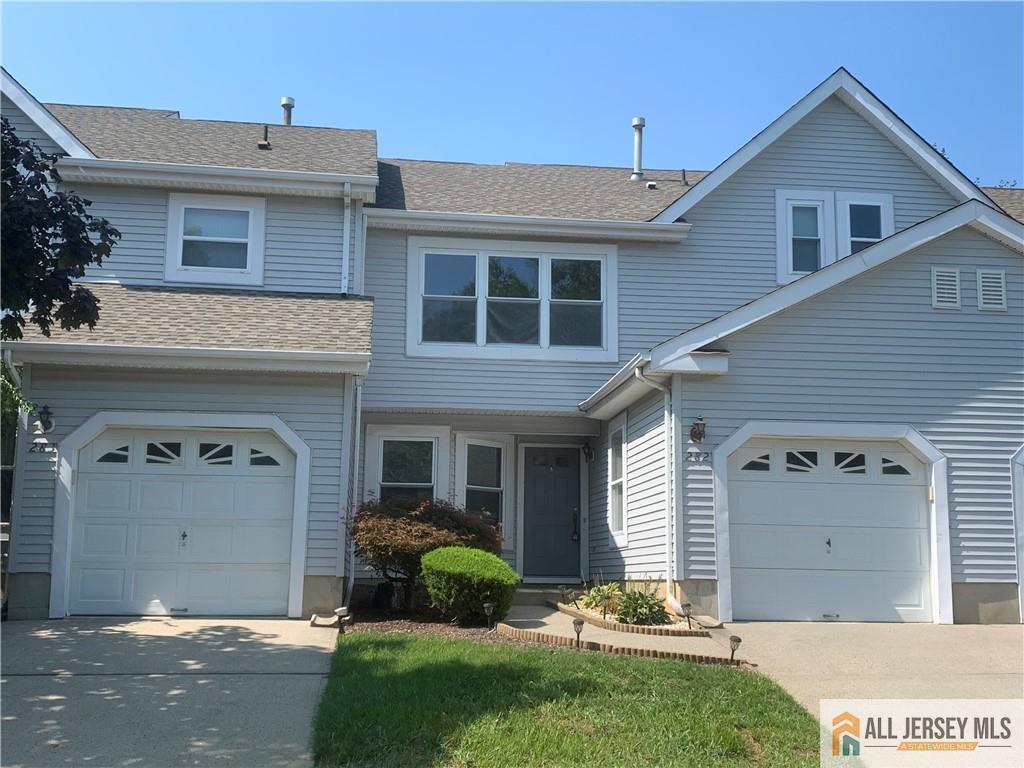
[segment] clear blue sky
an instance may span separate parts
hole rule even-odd
[[[381,156],[485,162],[521,161],[628,165],[631,161],[631,115],[647,117],[645,166],[706,169],[716,165],[840,65],[845,65],[929,141],[939,144],[967,175],[988,184],[1014,178],[1024,185],[1024,7],[1021,3],[573,4],[188,4],[3,3],[2,62],[40,100],[178,109],[186,117],[278,122],[280,95],[296,97],[296,123],[377,129]]]

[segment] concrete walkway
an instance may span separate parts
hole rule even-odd
[[[105,619],[6,622],[2,629],[3,765],[12,767],[97,766],[301,766],[310,764],[309,744],[312,720],[337,634],[333,629],[313,628],[301,621],[216,619]]]
[[[743,640],[739,654],[781,685],[801,704],[817,717],[821,698],[1019,698],[1024,696],[1024,627],[1017,625],[963,625],[785,622],[733,622],[726,625],[724,634],[738,634]]]
[[[581,640],[607,644],[622,648],[636,648],[728,658],[729,650],[707,637],[679,637],[650,635],[622,632],[600,628],[589,623],[584,626],[581,635]],[[575,638],[572,617],[551,607],[536,605],[514,605],[504,623],[516,628],[531,630],[561,637]]]

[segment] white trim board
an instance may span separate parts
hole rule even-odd
[[[296,455],[288,608],[288,617],[301,617],[307,541],[308,513],[310,489],[311,451],[308,445],[277,416],[258,414],[240,414],[137,411],[102,411],[95,414],[58,443],[58,461],[55,494],[49,613],[49,618],[64,618],[67,614],[67,598],[70,575],[70,561],[69,552],[78,458],[81,449],[109,428],[171,427],[185,429],[261,429],[270,431]]]
[[[1010,460],[1010,465],[1012,489],[1012,507],[1014,516],[1015,538],[1016,568],[1020,617],[1024,624],[1024,444],[1013,455]]]
[[[729,524],[728,460],[733,453],[753,438],[774,438],[778,437],[874,440],[888,440],[900,442],[928,467],[932,496],[930,507],[930,541],[931,547],[933,618],[935,623],[949,624],[953,622],[947,467],[947,457],[910,425],[827,422],[750,421],[735,431],[713,451],[713,457],[716,572],[718,586],[719,620],[732,622],[731,562]]]
[[[675,222],[688,211],[741,169],[828,98],[835,95],[890,140],[959,201],[977,199],[995,205],[989,197],[844,68],[841,67],[697,183],[694,187],[652,219],[653,222]]]
[[[1024,255],[1024,226],[1005,214],[978,201],[971,200],[891,236],[865,249],[785,285],[743,306],[654,347],[650,352],[651,370],[673,370],[676,361],[720,339],[761,321],[908,252],[965,226],[970,226]]]
[[[68,130],[63,124],[3,68],[0,68],[0,90],[37,126],[71,157],[88,159],[95,158],[91,150]]]

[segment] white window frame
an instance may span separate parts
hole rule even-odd
[[[421,441],[433,443],[434,498],[449,499],[451,435],[450,427],[442,426],[366,425],[366,444],[363,491],[364,501],[378,500],[381,480],[383,444],[385,440]]]
[[[618,362],[617,247],[613,245],[528,242],[426,237],[408,237],[407,275],[406,355],[413,357],[462,358],[505,360],[554,360],[566,362]],[[476,320],[476,342],[423,342],[422,335],[423,292],[425,275],[424,257],[427,252],[477,255]],[[488,290],[488,265],[490,256],[539,258],[540,330],[538,345],[486,343],[486,306]],[[550,346],[550,260],[560,258],[601,261],[602,267],[602,347]]]
[[[622,413],[609,422],[607,452],[607,517],[609,532],[609,549],[622,548],[628,546],[628,487],[627,483],[628,471],[628,438],[626,413]],[[621,431],[622,437],[622,476],[617,480],[613,479],[612,468],[613,436]],[[620,530],[614,530],[612,511],[612,489],[615,484],[621,485],[622,493],[622,526]]]
[[[501,481],[502,507],[499,513],[503,541],[502,546],[504,552],[514,549],[514,530],[512,508],[514,494],[513,485],[515,481],[515,447],[513,435],[504,434],[482,433],[468,433],[456,432],[456,455],[454,500],[457,506],[466,507],[468,445],[472,444],[499,448],[502,452],[501,470],[502,474]]]
[[[165,269],[165,279],[169,282],[239,285],[263,285],[264,265],[266,202],[265,198],[219,195],[170,193],[168,200],[168,218]],[[249,225],[247,241],[247,263],[244,269],[186,266],[182,264],[184,218],[185,208],[245,211],[249,213]],[[233,239],[229,242],[240,242]]]
[[[821,242],[820,269],[836,261],[835,192],[829,191],[777,189],[776,194],[777,264],[777,281],[783,285],[811,273],[792,270],[792,208],[796,206],[813,206],[819,209],[819,234]]]
[[[836,191],[835,196],[836,205],[837,243],[838,258],[843,258],[852,254],[852,239],[850,227],[850,205],[856,205],[875,206],[881,208],[881,238],[872,242],[877,242],[890,236],[895,232],[893,195],[886,193],[858,192],[850,192]]]

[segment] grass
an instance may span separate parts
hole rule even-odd
[[[521,648],[428,636],[361,632],[341,636],[314,724],[313,751],[318,766],[511,768],[576,766],[641,768],[666,766],[817,766],[818,723],[773,682],[758,674],[737,669],[564,650]]]

